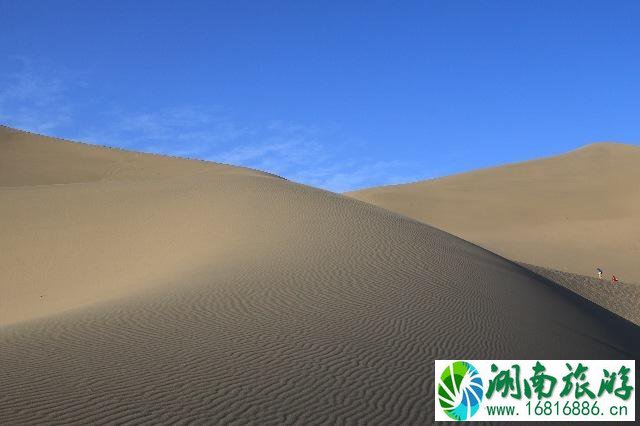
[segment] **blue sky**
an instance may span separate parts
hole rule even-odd
[[[424,179],[472,169],[560,153],[594,141],[611,140],[630,143],[640,142],[640,1],[426,1],[418,2],[366,1],[65,1],[0,0],[0,123],[40,133],[130,149],[213,160],[259,168],[302,182],[336,191]]]

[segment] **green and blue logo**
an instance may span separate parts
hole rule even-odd
[[[483,383],[481,378],[476,368],[468,362],[461,361],[457,361],[450,364],[442,373],[438,386],[438,396],[439,403],[444,412],[452,419],[458,421],[464,421],[472,417],[479,409],[484,396]]]

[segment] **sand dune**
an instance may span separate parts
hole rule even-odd
[[[0,127],[0,250],[3,254],[0,264],[0,289],[5,297],[0,300],[0,324],[46,315],[137,290],[141,285],[158,282],[194,268],[223,252],[228,253],[243,246],[233,228],[237,225],[227,204],[201,198],[201,187],[216,185],[221,178],[230,184],[227,191],[232,191],[233,183],[252,177],[256,179],[273,179],[260,172],[217,164],[148,155],[56,140]],[[216,220],[207,220],[215,212]]]
[[[410,184],[373,188],[348,194],[353,197],[385,208],[439,228],[514,260],[593,277],[596,267],[601,267],[608,278],[613,274],[628,282],[640,284],[640,147],[613,143],[596,143],[561,156],[492,168]]]
[[[567,292],[514,263],[442,231],[354,199],[300,185],[259,172],[214,164],[136,154],[64,142],[4,129],[0,132],[0,291],[0,316],[0,419],[7,424],[57,423],[137,423],[304,424],[315,423],[426,424],[433,422],[433,360],[447,358],[636,358],[640,352],[640,328],[597,306]]]

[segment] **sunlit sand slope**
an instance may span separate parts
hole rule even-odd
[[[62,141],[0,127],[0,273],[0,325],[49,314],[136,291],[148,284],[153,284],[209,261],[212,257],[243,245],[233,227],[243,223],[225,214],[230,211],[227,202],[235,202],[233,195],[226,201],[209,197],[199,188],[218,187],[221,180],[227,182],[227,191],[233,192],[234,182],[251,177],[257,180],[275,178],[256,171],[210,163],[155,156]],[[237,209],[250,208],[252,200],[238,201]]]
[[[447,358],[636,358],[640,352],[640,329],[601,308],[572,296],[514,263],[439,230],[358,201],[258,173],[207,165],[212,170],[191,175],[180,169],[176,176],[145,177],[144,171],[131,172],[133,177],[60,185],[42,184],[2,190],[2,230],[20,249],[2,269],[3,294],[18,284],[31,283],[64,300],[97,281],[94,291],[120,288],[60,306],[69,310],[7,324],[0,328],[0,417],[5,424],[56,423],[167,423],[172,422],[281,424],[302,423],[430,424],[433,420],[433,360]],[[48,299],[34,301],[19,288],[10,294],[28,311]]]
[[[533,265],[521,264],[526,268],[573,292],[577,293],[589,300],[640,326],[640,286],[636,284],[632,284],[624,282],[619,282],[613,283],[608,280],[574,274],[541,267]]]
[[[563,271],[593,276],[597,267],[601,267],[609,278],[612,273],[628,282],[640,283],[640,147],[613,143],[597,143],[557,157],[509,165],[404,185],[373,188],[352,193],[348,195],[432,225],[512,259]]]

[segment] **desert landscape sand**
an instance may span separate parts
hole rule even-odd
[[[508,258],[561,271],[595,277],[596,267],[602,268],[607,279],[614,274],[623,281],[640,284],[640,146],[613,143],[595,143],[560,156],[513,164],[408,184],[379,187],[353,192],[348,195],[429,224],[489,249]]]
[[[636,359],[640,353],[640,327],[496,254],[433,227],[349,197],[308,187],[257,171],[210,163],[134,153],[68,142],[0,128],[0,362],[0,424],[71,423],[317,424],[321,423],[428,424],[434,420],[433,359]],[[633,200],[616,208],[621,222],[629,224]],[[462,221],[470,208],[451,213]],[[576,155],[589,157],[596,146]],[[605,199],[602,210],[612,213]],[[583,220],[600,220],[585,213]],[[632,274],[632,266],[619,274]]]

